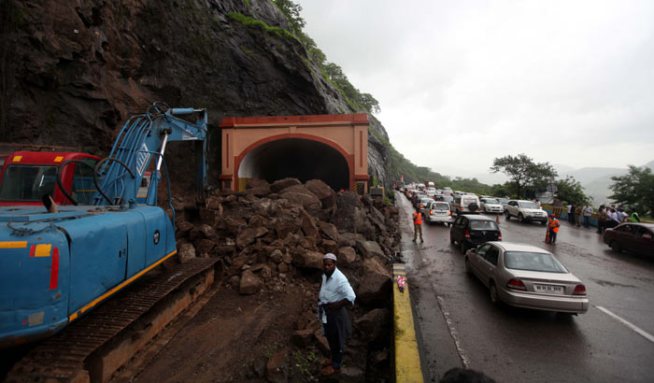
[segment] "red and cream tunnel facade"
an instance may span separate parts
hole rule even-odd
[[[321,179],[335,190],[351,190],[366,194],[368,179],[368,131],[369,123],[367,114],[347,114],[343,115],[322,115],[258,117],[225,117],[220,124],[222,139],[221,188],[237,191],[244,191],[248,180],[255,178],[263,179],[269,182],[288,177],[298,178],[302,182],[312,179]]]

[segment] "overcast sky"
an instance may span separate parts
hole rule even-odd
[[[377,116],[385,127],[395,148],[416,164],[450,176],[470,176],[487,173],[495,157],[524,153],[536,161],[575,167],[625,167],[629,164],[640,166],[654,159],[654,0],[527,1],[345,0],[295,0],[303,9],[301,14],[306,22],[305,32],[314,39],[329,61],[339,65],[355,87],[374,96],[383,110]]]

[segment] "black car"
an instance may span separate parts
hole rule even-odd
[[[468,249],[489,241],[501,241],[502,237],[500,229],[494,219],[483,215],[475,215],[465,214],[457,217],[450,229],[450,241],[452,244],[457,243],[463,254]]]

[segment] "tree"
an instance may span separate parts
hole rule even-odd
[[[556,181],[557,193],[557,197],[561,200],[574,203],[576,205],[585,205],[590,203],[590,198],[586,195],[582,186],[573,176],[568,176],[564,179],[560,179]]]
[[[281,11],[286,17],[288,21],[290,30],[297,35],[301,34],[303,29],[306,24],[304,20],[300,15],[302,7],[290,0],[273,0],[273,2]]]
[[[536,163],[524,154],[520,154],[514,157],[510,155],[503,157],[494,159],[493,166],[489,167],[493,173],[502,172],[509,176],[511,180],[508,185],[511,187],[511,194],[515,195],[519,198],[524,198],[528,196],[533,196],[537,191],[544,190],[548,183],[556,177],[557,173],[549,163]]]
[[[639,214],[646,214],[654,211],[654,176],[651,169],[647,167],[640,168],[632,165],[630,165],[628,175],[611,177],[614,182],[610,187],[614,194],[608,197],[620,204],[626,204],[632,209],[636,210]]]

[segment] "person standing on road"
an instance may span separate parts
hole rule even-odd
[[[323,328],[324,334],[327,339],[330,348],[331,358],[323,366],[321,373],[324,376],[330,376],[340,372],[343,352],[346,340],[351,333],[351,324],[349,315],[346,307],[354,304],[356,296],[347,278],[336,266],[337,258],[333,253],[328,253],[323,256],[323,269],[322,282],[319,293],[319,315]]]
[[[575,223],[575,215],[574,217],[575,211],[575,207],[574,203],[570,203],[568,206],[567,212],[568,216],[568,222],[572,225],[576,224]]]
[[[551,214],[550,217],[548,224],[549,243],[551,244],[555,244],[558,232],[560,227],[560,223],[559,221],[554,214]]]
[[[424,243],[422,232],[422,215],[421,211],[422,207],[422,204],[419,204],[417,210],[413,213],[414,233],[413,242],[417,242],[416,241],[419,234],[421,244],[423,241]]]
[[[590,219],[593,213],[593,209],[590,205],[586,205],[583,210],[582,212],[583,216],[583,226],[587,229],[590,225]]]
[[[579,227],[581,226],[582,218],[582,209],[581,205],[576,205],[575,210],[575,223],[577,227]]]

